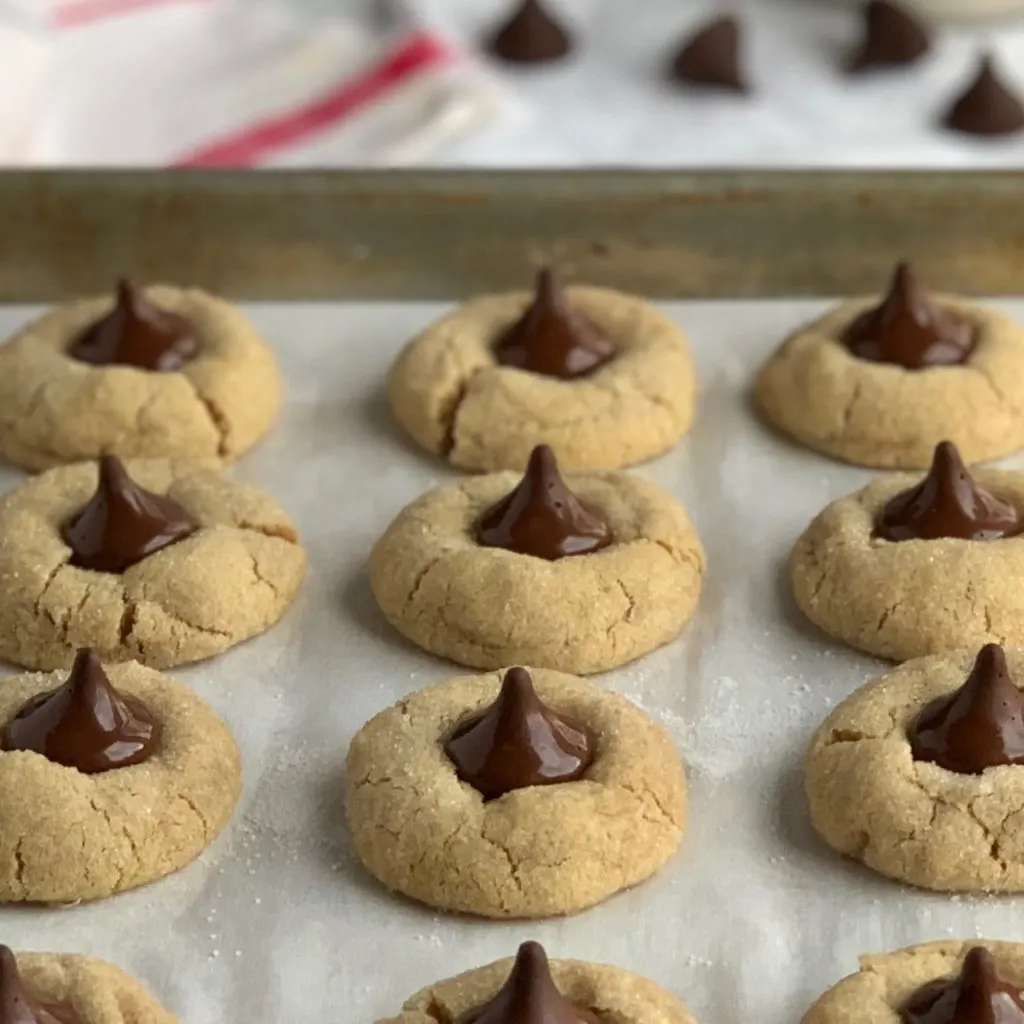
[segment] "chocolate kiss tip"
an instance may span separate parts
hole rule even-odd
[[[927,53],[931,47],[930,35],[924,24],[907,9],[891,0],[868,0],[863,9],[865,26],[865,37],[849,63],[849,70],[854,73],[915,63]]]
[[[739,69],[740,24],[735,16],[723,15],[704,24],[683,42],[672,64],[673,77],[679,81],[690,84],[715,86],[747,93],[748,87]]]
[[[1024,127],[1024,106],[1019,97],[1008,88],[999,77],[991,54],[985,54],[980,58],[975,78],[953,102],[942,119],[946,127],[967,134],[982,136],[995,136],[1011,134]]]

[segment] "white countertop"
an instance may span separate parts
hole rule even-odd
[[[749,0],[728,6],[704,0],[547,0],[577,32],[578,50],[562,63],[522,71],[488,64],[506,88],[509,108],[487,129],[434,155],[428,162],[439,165],[526,166],[634,165],[643,166],[749,165],[778,166],[1024,167],[1024,133],[1011,140],[982,141],[958,138],[937,127],[937,118],[948,101],[972,75],[978,49],[994,44],[1005,76],[1024,92],[1024,24],[942,30],[935,53],[915,68],[854,80],[843,74],[838,64],[860,32],[857,10],[828,0]],[[663,67],[686,28],[725,8],[737,11],[746,23],[753,96],[737,97],[685,91],[665,81]],[[509,9],[507,0],[411,0],[423,16],[474,47],[500,11]]]

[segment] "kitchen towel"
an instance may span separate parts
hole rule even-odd
[[[34,110],[30,143],[20,146],[21,160],[39,165],[205,167],[335,166],[401,164],[422,158],[437,146],[486,122],[500,104],[499,90],[469,55],[442,37],[419,26],[400,1],[351,2],[322,16],[269,0],[38,0],[45,12],[51,72],[43,101]]]

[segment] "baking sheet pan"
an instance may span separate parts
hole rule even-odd
[[[452,298],[521,285],[530,267],[549,260],[574,278],[665,298],[847,294],[877,289],[882,269],[899,258],[912,258],[932,286],[983,294],[1021,294],[1024,284],[1024,177],[1014,173],[717,172],[283,172],[251,173],[57,172],[0,173],[0,301],[45,301],[103,291],[115,276],[129,272],[147,280],[189,280],[230,296],[253,300],[315,299],[339,300]]]
[[[364,567],[369,547],[404,502],[457,474],[410,448],[391,422],[380,391],[385,367],[404,340],[445,309],[441,304],[254,304],[247,310],[277,349],[289,387],[279,427],[234,472],[276,494],[295,515],[311,557],[311,575],[294,609],[268,636],[177,674],[227,717],[244,750],[245,788],[241,806],[222,839],[195,866],[145,889],[69,910],[0,909],[0,940],[16,948],[88,952],[108,958],[143,978],[186,1024],[368,1022],[395,1011],[422,984],[510,953],[521,939],[538,938],[555,954],[611,962],[647,974],[680,996],[706,1024],[793,1021],[824,988],[855,968],[857,954],[937,938],[982,936],[1024,940],[1020,898],[951,898],[902,888],[832,856],[810,831],[802,793],[800,760],[813,729],[835,702],[884,666],[831,644],[802,622],[789,600],[781,568],[791,542],[821,505],[865,482],[871,474],[800,451],[765,431],[747,409],[747,389],[755,366],[786,331],[822,308],[822,302],[673,303],[665,307],[693,338],[701,376],[700,410],[692,434],[675,452],[636,471],[663,485],[687,505],[707,545],[710,569],[696,619],[681,640],[596,682],[636,700],[669,729],[688,763],[692,819],[680,854],[652,881],[576,918],[534,923],[494,923],[444,916],[385,893],[361,870],[346,844],[341,804],[343,762],[350,737],[369,716],[410,691],[460,671],[405,644],[382,620],[371,599]],[[0,309],[0,332],[7,333],[32,311]],[[0,487],[13,486],[20,476],[5,470]],[[1002,306],[1024,318],[1024,301]]]

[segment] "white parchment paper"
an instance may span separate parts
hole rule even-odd
[[[250,313],[277,349],[289,385],[286,409],[274,434],[234,472],[274,493],[295,515],[311,557],[311,575],[294,609],[269,635],[204,664],[175,672],[227,718],[243,748],[246,792],[226,835],[193,866],[144,890],[65,910],[0,909],[0,941],[18,949],[87,952],[112,960],[142,978],[186,1024],[372,1024],[423,984],[508,954],[525,938],[539,938],[553,955],[612,962],[647,974],[680,996],[705,1024],[789,1024],[828,985],[855,969],[857,954],[950,936],[1024,939],[1021,899],[954,899],[904,889],[836,858],[810,831],[802,793],[801,758],[811,733],[830,707],[884,666],[830,644],[800,619],[789,599],[781,567],[792,541],[821,506],[871,477],[797,449],[764,431],[747,409],[747,391],[754,369],[783,333],[821,308],[821,303],[672,304],[669,309],[692,336],[701,372],[700,412],[692,435],[672,454],[638,471],[676,494],[690,510],[707,545],[710,569],[697,617],[681,641],[597,681],[639,702],[670,730],[690,766],[691,821],[681,853],[652,881],[574,919],[500,924],[441,916],[386,893],[364,873],[347,847],[341,803],[343,762],[350,737],[369,716],[412,690],[460,671],[407,645],[382,621],[369,592],[364,564],[370,545],[405,502],[456,474],[412,449],[393,426],[380,390],[385,368],[400,344],[443,309],[439,306],[307,305],[250,307]],[[0,329],[5,335],[34,311],[0,308]],[[21,476],[5,470],[0,485],[13,487]]]

